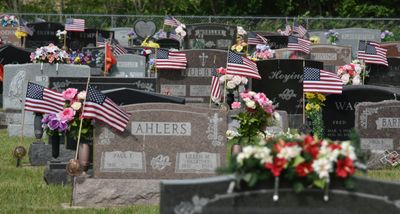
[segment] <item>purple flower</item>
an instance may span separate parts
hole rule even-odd
[[[52,119],[52,120],[48,122],[48,126],[50,130],[57,130],[55,129],[59,128],[60,124],[60,121],[57,119],[56,118]]]
[[[64,132],[68,127],[68,125],[67,121],[61,121],[59,125],[58,131],[60,132]]]
[[[47,123],[51,120],[57,117],[56,116],[55,114],[44,114],[46,115],[42,118],[41,122],[43,123]]]

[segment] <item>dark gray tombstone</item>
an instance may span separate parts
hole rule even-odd
[[[263,36],[268,40],[268,45],[269,45],[271,49],[276,49],[287,48],[288,42],[288,36],[274,35],[265,35],[267,36]]]
[[[168,103],[185,104],[185,99],[180,97],[168,96],[156,93],[128,88],[116,88],[118,89],[103,90],[102,93],[119,105],[125,105],[143,103]]]
[[[389,57],[400,57],[400,42],[398,41],[396,42],[385,42],[381,43],[381,46],[387,49],[387,52],[386,56]]]
[[[156,40],[156,44],[157,42],[160,46],[160,48],[169,49],[171,48],[176,49],[180,49],[180,42],[177,40],[175,39],[166,38],[162,39]]]
[[[82,50],[83,47],[91,46],[92,47],[96,47],[96,35],[100,35],[104,38],[113,38],[114,32],[112,31],[103,30],[95,29],[86,29],[84,30],[86,31],[82,32],[71,31],[67,33],[67,46],[72,50]]]
[[[343,184],[333,182],[330,186],[328,202],[323,200],[323,191],[319,189],[306,189],[300,193],[295,193],[289,184],[281,183],[279,191],[279,201],[273,201],[274,190],[272,181],[264,183],[257,188],[237,190],[231,193],[227,192],[231,183],[235,181],[234,176],[222,176],[211,178],[186,180],[182,181],[176,180],[168,181],[166,180],[161,182],[160,213],[165,214],[173,213],[177,214],[198,213],[280,213],[284,214],[309,213],[339,213],[348,214],[359,213],[374,214],[384,211],[387,213],[400,213],[400,207],[398,201],[400,198],[400,183],[387,182],[368,179],[360,177],[355,177],[355,188],[348,190],[342,188]]]
[[[128,88],[146,91],[152,92],[156,91],[156,78],[129,78],[107,77],[91,77],[90,84],[95,87],[100,91],[113,89],[120,88]],[[58,91],[62,91],[70,87],[72,88],[76,88],[79,90],[85,90],[86,88],[87,78],[71,77],[49,77],[49,88]]]
[[[369,72],[369,77],[365,80],[366,84],[377,85],[395,87],[400,87],[400,58],[387,57],[388,62],[389,66],[380,65],[374,64],[370,64],[369,67],[370,67]]]
[[[120,55],[116,57],[117,61],[117,64],[111,68],[110,75],[110,76],[119,77],[130,77],[141,78],[145,77],[146,58],[144,56],[129,54],[123,54],[125,55]]]
[[[349,46],[327,45],[311,45],[310,49],[311,59],[316,61],[320,61],[324,63],[324,70],[330,71],[334,73],[336,73],[338,66],[340,66],[351,63],[351,47]]]
[[[33,35],[26,38],[25,45],[26,48],[33,48],[35,49],[42,46],[46,46],[51,43],[55,44],[56,46],[61,47],[63,46],[63,43],[61,43],[56,35],[58,29],[59,30],[64,30],[64,25],[60,24],[61,23],[43,22],[38,22],[36,23],[30,23],[29,22],[28,27],[32,29],[33,33]]]
[[[220,50],[187,50],[182,52],[186,53],[187,61],[187,66],[186,70],[162,70],[158,71],[158,82],[159,92],[162,94],[167,94],[175,96],[184,97],[187,103],[209,103],[211,80],[211,74],[214,64],[214,58],[215,60],[215,67],[217,68],[226,66],[226,60],[227,52]]]
[[[137,36],[143,39],[144,39],[147,37],[151,37],[156,31],[156,24],[152,21],[151,20],[147,21],[141,20],[139,20],[134,23],[134,28],[133,28]]]
[[[374,169],[386,167],[394,167],[400,164],[400,101],[383,101],[381,102],[364,102],[360,103],[355,106],[355,128],[360,138],[360,148],[367,153],[371,153],[367,161],[367,167]]]
[[[26,50],[15,46],[10,44],[7,44],[0,47],[0,64],[4,65],[9,64],[20,64],[29,63],[30,61],[30,52]]]
[[[326,105],[322,108],[323,120],[325,131],[324,136],[333,140],[348,140],[350,132],[355,126],[355,104],[362,102],[376,102],[386,100],[393,100],[400,96],[400,90],[394,88],[366,85],[361,85],[359,86],[344,86],[342,94],[333,94],[326,96],[327,100],[323,103]]]
[[[303,73],[304,67],[312,67],[322,69],[323,64],[321,62],[309,60],[288,60],[285,59],[281,60],[269,60],[257,61],[257,66],[262,79],[260,80],[252,79],[252,91],[264,92],[267,96],[270,99],[277,105],[277,109],[286,111],[289,114],[302,114],[303,84]]]
[[[228,50],[236,41],[237,27],[232,25],[227,25],[212,23],[202,23],[198,24],[192,24],[186,26],[187,35],[184,40],[184,49],[217,49]]]

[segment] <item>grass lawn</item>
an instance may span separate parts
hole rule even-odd
[[[159,213],[159,206],[132,206],[120,208],[107,208],[85,209],[63,209],[61,204],[69,204],[71,195],[71,186],[50,185],[46,185],[43,179],[43,175],[44,167],[30,167],[27,155],[22,162],[22,167],[16,169],[16,162],[11,153],[18,144],[19,146],[20,138],[14,137],[8,137],[5,130],[0,130],[0,213],[83,213],[134,213],[138,213],[142,214],[153,213]],[[400,171],[398,167],[397,169],[390,169],[370,171],[367,176],[377,179],[393,181],[400,181]],[[25,138],[24,146],[27,150],[33,139]],[[359,175],[363,176],[361,172]]]

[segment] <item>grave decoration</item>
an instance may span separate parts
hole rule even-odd
[[[219,78],[219,84],[223,85],[222,86],[221,88],[225,88],[223,89],[227,91],[227,103],[230,107],[235,100],[235,92],[238,93],[241,86],[243,87],[248,84],[248,80],[247,78],[243,76],[226,74],[226,69],[222,67],[221,67],[216,71],[221,75]],[[218,104],[218,100],[214,100],[217,101]]]
[[[19,21],[16,16],[12,15],[5,15],[0,18],[0,20],[1,26],[6,27],[18,27],[19,25]]]
[[[306,102],[305,111],[305,116],[310,120],[312,127],[313,131],[313,135],[318,137],[321,138],[323,137],[324,129],[322,117],[322,108],[324,105],[323,103],[326,99],[325,95],[324,95],[320,93],[316,93],[308,92],[309,93],[305,93]]]
[[[44,47],[37,48],[35,52],[32,52],[30,57],[32,62],[35,63],[47,63],[52,64],[67,63],[69,59],[69,56],[67,52],[59,48],[53,44],[52,43],[47,46],[42,46]]]
[[[250,187],[253,187],[261,182],[270,181],[274,182],[274,191],[273,200],[278,201],[279,197],[278,193],[279,189],[279,183],[287,181],[292,184],[294,192],[300,192],[307,188],[314,186],[319,188],[324,189],[324,200],[328,201],[329,184],[333,181],[343,182],[346,187],[351,187],[352,183],[352,177],[355,172],[355,166],[356,156],[355,149],[350,141],[339,142],[326,139],[319,139],[309,135],[303,136],[296,134],[287,134],[287,133],[272,137],[270,136],[262,139],[254,145],[245,146],[242,152],[232,158],[229,163],[228,171],[235,174],[237,181],[236,186],[240,188],[239,184]]]
[[[394,41],[396,40],[392,31],[391,33],[389,30],[384,30],[386,31],[382,31],[380,35],[380,37],[383,42]]]
[[[275,51],[270,48],[270,46],[263,44],[257,44],[256,46],[256,50],[252,53],[251,58],[253,61],[260,60],[264,60],[269,59],[274,57],[274,55]]]
[[[330,30],[329,31],[324,33],[328,41],[333,45],[335,45],[337,40],[338,40],[339,33],[332,29]]]
[[[231,50],[237,53],[248,54],[248,45],[246,42],[244,37],[248,34],[247,33],[242,27],[238,26],[237,27],[237,35],[236,42],[235,44],[231,46]]]
[[[237,132],[230,130],[227,131],[227,136],[230,144],[244,146],[251,145],[255,145],[259,143],[261,139],[265,138],[265,130],[267,126],[271,126],[275,124],[279,119],[279,114],[275,110],[271,100],[266,97],[264,93],[257,93],[253,91],[245,91],[240,94],[241,102],[232,102],[232,109],[238,109],[242,108],[242,110],[239,114],[232,116],[233,119],[238,121],[240,125],[237,129]]]
[[[70,54],[69,58],[66,63],[75,64],[90,65],[94,59],[90,51],[83,52],[73,51]]]
[[[310,40],[311,44],[320,44],[320,37],[318,36],[313,35],[315,36],[311,36],[309,40]]]
[[[365,69],[365,64],[361,61],[357,60],[353,60],[352,63],[338,67],[337,73],[343,82],[343,85],[361,85],[363,84],[366,77],[368,77],[368,73]]]

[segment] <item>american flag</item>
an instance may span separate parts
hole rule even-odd
[[[289,36],[288,39],[288,50],[293,51],[300,51],[309,54],[310,52],[310,48],[311,42],[308,40],[292,36]]]
[[[164,19],[164,25],[173,26],[171,27],[176,27],[180,25],[182,23],[180,22],[172,16],[166,15]]]
[[[304,67],[303,92],[313,92],[329,94],[341,94],[343,88],[342,83],[343,83],[341,79],[339,78],[337,74],[327,71],[309,67]]]
[[[26,95],[24,109],[27,111],[42,113],[57,113],[63,110],[64,105],[65,101],[61,93],[56,92],[37,84],[30,82],[28,82]]]
[[[221,95],[221,89],[219,81],[219,76],[216,70],[216,68],[214,64],[213,66],[212,74],[211,89],[211,97],[213,97],[217,99],[220,99]]]
[[[307,31],[301,24],[300,26],[296,20],[293,25],[293,32],[297,32],[301,38],[303,38],[307,32]]]
[[[98,120],[110,126],[111,127],[123,132],[129,122],[130,114],[129,114],[123,110],[109,98],[107,97],[99,91],[94,88],[93,86],[89,85],[87,95],[86,102],[85,100],[82,116],[85,118],[90,118]]]
[[[359,46],[357,54],[357,58],[361,60],[364,60],[365,63],[376,64],[381,64],[387,66],[388,66],[387,56],[386,55],[387,49],[381,47],[379,43],[366,41],[364,40],[360,40],[359,42]]]
[[[258,69],[256,63],[238,54],[229,51],[228,54],[227,66],[226,71],[227,69],[226,74],[236,75],[248,77],[250,78],[261,79],[261,77],[258,72]]]
[[[127,54],[128,52],[128,50],[124,48],[124,47],[119,44],[113,44],[112,47],[113,47],[113,51],[114,55],[118,56],[119,55]]]
[[[67,31],[76,31],[81,32],[85,31],[85,20],[83,19],[68,19],[66,20],[65,29]]]
[[[187,63],[186,54],[182,52],[174,51],[170,51],[163,49],[158,49],[157,51],[155,63],[157,69],[186,69]]]
[[[265,44],[267,44],[267,39],[257,33],[253,32],[248,32],[248,39],[247,43],[250,45]]]

